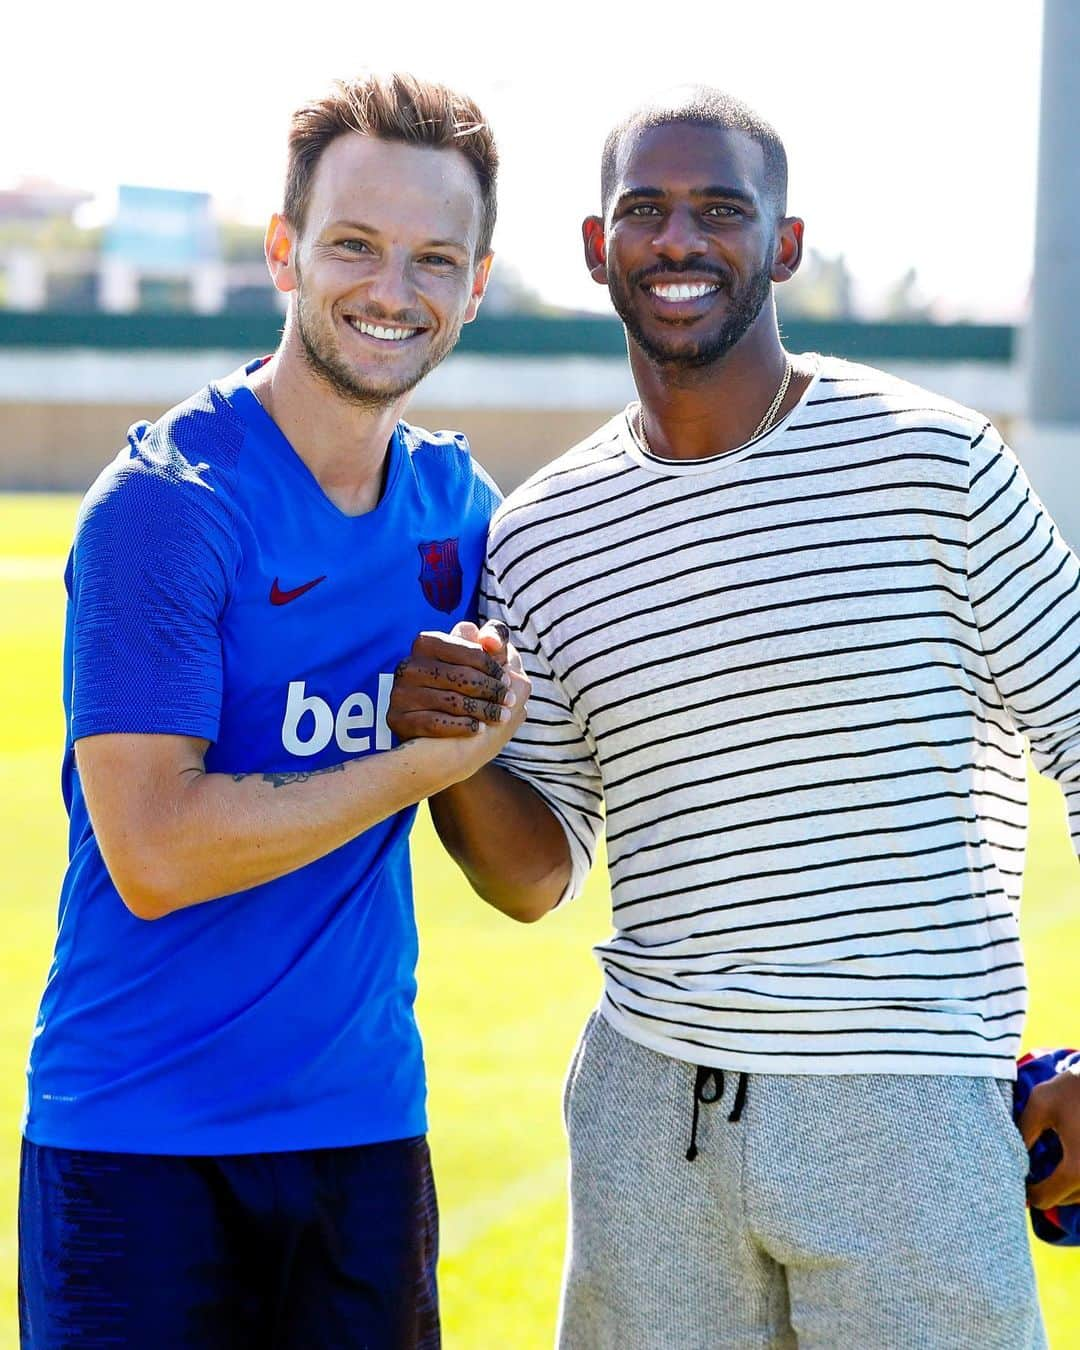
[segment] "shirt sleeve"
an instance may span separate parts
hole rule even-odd
[[[558,904],[578,896],[592,865],[603,825],[601,780],[594,747],[570,705],[570,701],[543,654],[531,624],[522,623],[489,560],[483,578],[480,608],[486,619],[500,619],[510,628],[511,640],[521,655],[523,666],[532,683],[528,719],[494,762],[524,781],[545,800],[565,831],[571,854],[572,876]]]
[[[968,512],[968,589],[984,653],[997,687],[1015,725],[1028,739],[1036,768],[1057,780],[1064,790],[1074,846],[1080,855],[1080,562],[1059,533],[1012,452],[989,424],[972,443]]]
[[[69,579],[72,740],[96,734],[129,732],[186,735],[214,741],[218,735],[222,697],[222,652],[219,624],[227,599],[234,544],[213,491],[194,472],[184,475],[169,474],[139,458],[120,459],[101,478],[85,500],[77,526]]]

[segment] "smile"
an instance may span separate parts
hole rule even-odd
[[[696,299],[717,292],[720,288],[718,283],[671,284],[665,283],[658,283],[647,287],[650,293],[662,300],[670,302],[680,302]]]
[[[386,342],[400,342],[413,337],[424,330],[416,327],[403,328],[374,324],[366,321],[349,318],[347,321],[354,330],[364,335]]]

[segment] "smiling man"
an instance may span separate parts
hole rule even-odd
[[[532,680],[534,714],[497,761],[431,803],[441,835],[481,895],[537,916],[579,890],[604,826],[616,931],[599,949],[605,991],[575,1056],[567,1086],[572,1218],[560,1337],[563,1350],[789,1347],[1019,1350],[1044,1344],[1025,1227],[1025,1148],[1009,1112],[1026,996],[1017,920],[1026,823],[1024,733],[1037,765],[1064,785],[1080,846],[1080,567],[985,417],[860,364],[784,351],[771,292],[799,266],[804,224],[786,211],[786,155],[774,130],[748,108],[712,89],[689,89],[642,109],[611,132],[602,161],[602,212],[584,222],[585,261],[623,320],[639,400],[515,492],[495,514],[488,549],[486,610],[508,633]],[[389,720],[400,735],[471,734],[466,720],[438,721],[442,686],[472,669],[449,639],[424,635],[397,681]],[[1055,1129],[1065,1158],[1028,1196],[1037,1207],[1080,1200],[1080,1076],[1064,1074],[1035,1088],[1021,1122],[1028,1143]],[[503,629],[457,631],[502,660]]]
[[[338,85],[292,117],[285,201],[266,234],[269,269],[290,306],[278,351],[199,392],[152,426],[140,424],[84,501],[71,558],[64,686],[69,736],[63,776],[71,836],[55,953],[31,1051],[20,1199],[20,1319],[24,1346],[390,1348],[438,1345],[436,1209],[427,1147],[423,1057],[413,1011],[417,946],[406,841],[416,801],[476,771],[523,717],[528,682],[487,660],[464,678],[470,708],[488,707],[487,724],[475,738],[392,747],[385,717],[393,671],[416,631],[472,614],[494,492],[458,435],[431,435],[400,420],[410,391],[451,349],[483,298],[495,212],[496,146],[476,106],[448,89],[397,76]]]

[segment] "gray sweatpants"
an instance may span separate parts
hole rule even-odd
[[[571,1223],[559,1332],[560,1350],[748,1350],[752,1347],[813,1347],[817,1350],[1024,1350],[1045,1345],[1028,1243],[1024,1196],[1027,1156],[1009,1113],[1009,1085],[987,1078],[886,1075],[823,1076],[749,1075],[740,1117],[731,1121],[740,1074],[726,1073],[721,1100],[699,1106],[696,1161],[688,1161],[696,1067],[638,1046],[593,1013],[571,1066],[565,1100],[571,1159]],[[701,1090],[709,1098],[719,1085],[713,1078]]]

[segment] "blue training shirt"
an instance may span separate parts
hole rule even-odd
[[[426,1130],[424,1069],[414,1007],[417,948],[407,838],[415,808],[397,814],[320,860],[264,885],[146,922],[131,915],[110,880],[88,816],[71,747],[79,738],[104,733],[165,733],[208,739],[209,772],[258,773],[317,769],[391,747],[385,720],[393,672],[419,632],[473,617],[488,521],[499,496],[459,436],[398,425],[391,442],[383,496],[370,514],[347,517],[332,504],[247,385],[256,362],[129,436],[129,446],[103,472],[83,503],[69,566],[64,695],[68,734],[62,781],[69,815],[69,863],[60,895],[58,936],[30,1055],[25,1135],[36,1144],[140,1153],[219,1154],[344,1146],[418,1135]]]

